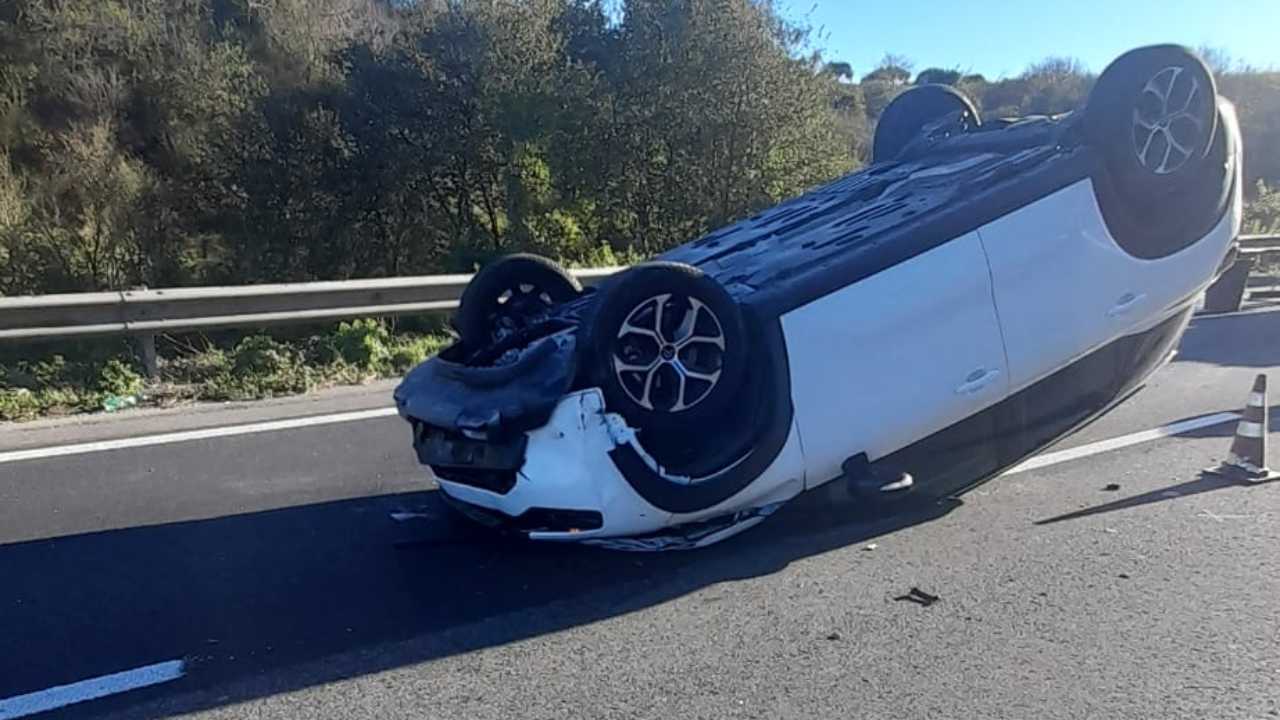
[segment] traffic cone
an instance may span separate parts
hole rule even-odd
[[[1267,375],[1259,374],[1256,378],[1247,404],[1239,422],[1227,459],[1220,465],[1206,471],[1231,479],[1257,483],[1280,478],[1280,474],[1267,468],[1268,413],[1267,392]]]

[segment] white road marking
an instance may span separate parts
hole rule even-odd
[[[1033,457],[1005,472],[1004,476],[1042,468],[1102,453],[1229,422],[1239,420],[1240,414],[1231,412],[1223,412],[1173,423],[1150,430],[1130,434],[1081,446]]]
[[[435,513],[421,512],[417,512],[401,511],[389,513],[392,520],[399,522],[403,522],[420,519],[436,519]]]
[[[360,421],[397,415],[396,407],[388,407],[368,410],[298,418],[119,439],[12,451],[0,452],[0,464],[193,441]],[[1002,474],[1007,475],[1033,470],[1088,456],[1183,433],[1239,419],[1239,413],[1224,412],[1187,420],[1140,432],[1034,457]],[[394,513],[392,518],[398,521],[414,519],[415,515],[408,513],[396,518]]]
[[[397,415],[397,410],[393,407],[360,411],[304,417],[231,426],[219,427],[93,442],[4,452],[0,453],[0,464],[39,459],[151,446],[260,433],[366,420]]]
[[[90,700],[171,681],[182,677],[185,673],[185,663],[181,660],[172,660],[135,669],[98,677],[0,700],[0,720],[11,720]]]

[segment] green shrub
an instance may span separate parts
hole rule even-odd
[[[232,371],[238,375],[253,375],[262,376],[286,373],[296,368],[300,363],[297,353],[290,347],[266,335],[254,335],[243,338],[232,351]]]
[[[97,382],[97,390],[105,395],[132,396],[142,393],[144,380],[130,365],[118,358],[112,358],[102,365]]]
[[[17,421],[33,419],[41,414],[43,409],[35,394],[26,388],[0,389],[0,420],[7,421]]]
[[[1243,228],[1245,233],[1260,234],[1269,234],[1280,232],[1280,189],[1271,187],[1266,183],[1260,180],[1256,186],[1256,196],[1253,200],[1246,203],[1244,210]]]
[[[331,336],[330,341],[340,359],[362,370],[371,371],[384,367],[392,355],[388,345],[390,338],[390,333],[382,322],[372,319],[359,319],[341,323]]]
[[[167,377],[172,381],[178,383],[201,383],[211,379],[221,374],[229,374],[233,368],[231,357],[227,352],[219,348],[211,348],[202,352],[174,359],[168,361],[165,368]]]
[[[435,354],[447,344],[449,339],[441,334],[407,339],[396,343],[391,351],[389,362],[390,370],[396,374],[403,374]]]
[[[62,354],[56,354],[31,363],[24,363],[28,369],[28,373],[35,383],[37,388],[42,388],[60,384],[66,382],[70,374],[67,362]]]

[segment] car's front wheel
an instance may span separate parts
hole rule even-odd
[[[721,285],[692,266],[668,262],[650,262],[630,269],[613,279],[604,290],[590,327],[589,353],[608,406],[638,428],[666,433],[674,428],[692,428],[703,422],[715,420],[731,409],[738,397],[747,367],[746,335],[739,307]]]

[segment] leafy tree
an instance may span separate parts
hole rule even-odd
[[[168,285],[317,279],[468,270],[499,253],[532,249],[578,264],[624,261],[654,253],[798,193],[865,163],[875,122],[889,102],[912,84],[912,62],[894,54],[857,80],[849,63],[828,61],[809,49],[809,29],[782,18],[772,0],[413,0],[10,0],[0,3],[0,294]],[[1078,62],[1051,58],[1000,81],[935,66],[915,75],[916,83],[945,82],[970,95],[987,116],[1061,111],[1080,106],[1094,79]],[[1250,69],[1209,52],[1223,93],[1235,101],[1244,127],[1250,190],[1269,199],[1280,176],[1280,75]]]
[[[918,73],[915,80],[915,84],[919,85],[928,84],[933,84],[958,85],[964,75],[958,70],[954,70],[937,68],[929,68]]]

